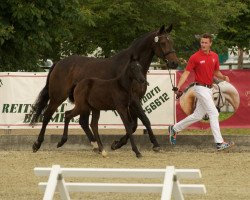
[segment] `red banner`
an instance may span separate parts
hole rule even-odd
[[[222,70],[223,74],[228,76],[230,80],[230,83],[235,87],[239,94],[240,99],[240,103],[238,109],[228,118],[222,121],[220,121],[220,127],[223,128],[250,128],[250,74],[250,70]],[[177,101],[176,104],[176,116],[177,122],[181,120],[187,116],[183,111],[180,105],[179,101]],[[198,129],[205,129],[210,127],[209,123],[201,122],[197,122],[190,126],[189,128]],[[194,81],[194,74],[191,73],[188,79],[185,83],[182,88],[184,88]],[[180,77],[183,72],[184,71],[177,71],[177,81],[179,81]]]

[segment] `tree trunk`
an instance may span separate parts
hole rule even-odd
[[[244,53],[243,49],[239,48],[238,49],[238,69],[243,69],[243,53]]]

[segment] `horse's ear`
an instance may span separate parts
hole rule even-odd
[[[165,29],[165,25],[162,25],[160,29],[159,30],[159,34],[160,34],[164,33]]]
[[[169,33],[172,31],[173,25],[174,24],[170,24],[169,27],[166,28],[166,32]]]

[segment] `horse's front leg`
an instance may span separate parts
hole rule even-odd
[[[127,144],[128,138],[129,140],[129,135],[126,133],[125,135],[121,137],[119,141],[116,140],[112,143],[111,148],[112,150],[116,150]],[[134,133],[136,131],[138,124],[138,119],[137,117],[131,109],[130,112],[131,113],[129,113],[132,125],[132,132]]]
[[[152,130],[150,121],[143,110],[143,109],[138,99],[133,101],[133,106],[134,110],[139,118],[142,122],[143,124],[146,128],[148,132],[150,140],[153,145],[153,150],[158,152],[160,150],[160,146],[156,139],[155,135],[154,135]]]
[[[135,143],[134,138],[132,134],[133,132],[132,128],[132,124],[130,120],[129,119],[128,110],[124,107],[120,107],[122,108],[117,108],[117,110],[124,124],[126,130],[126,134],[127,134],[129,138],[131,143],[132,149],[135,153],[137,158],[143,157],[142,156],[142,155],[139,151]]]

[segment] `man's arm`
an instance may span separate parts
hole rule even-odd
[[[185,70],[181,76],[179,81],[177,85],[177,87],[180,91],[181,86],[184,84],[190,73],[190,71]]]
[[[190,72],[185,70],[181,76],[181,77],[177,86],[178,87],[175,87],[172,89],[176,95],[176,99],[179,99],[182,95],[183,94],[182,90],[180,90],[181,87],[186,80],[190,73]]]
[[[224,75],[219,71],[221,70],[216,70],[215,72],[214,70],[214,75],[218,78],[228,82],[230,82],[229,77]]]

